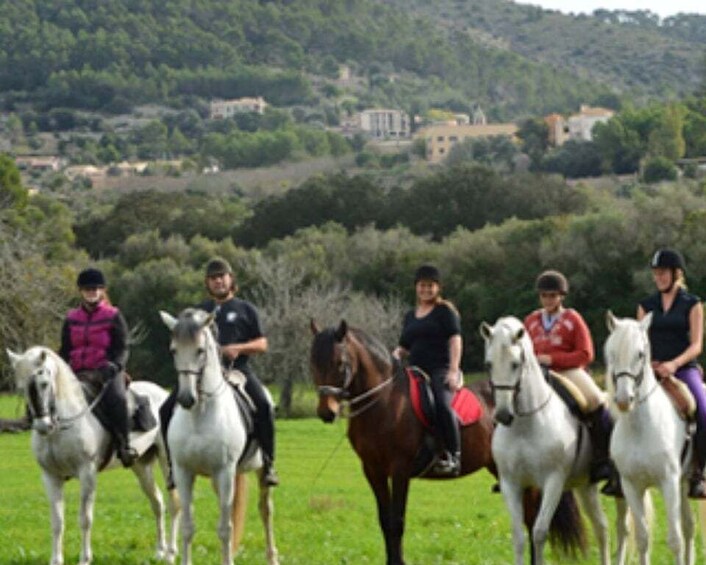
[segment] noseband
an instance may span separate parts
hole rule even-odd
[[[633,380],[635,384],[636,395],[644,379],[645,371],[647,367],[647,356],[643,356],[641,365],[636,374],[630,371],[622,370],[612,374],[613,383],[615,388],[617,388],[618,380],[621,378],[627,378]],[[641,403],[645,401],[659,385],[659,381],[655,378],[655,385],[646,395],[641,398],[636,399],[636,402]]]
[[[381,399],[379,395],[367,404],[351,412],[350,409],[392,383],[393,376],[353,398],[350,389],[355,376],[349,356],[348,348],[342,342],[341,365],[340,374],[343,382],[342,386],[322,385],[317,387],[319,397],[330,396],[343,403],[347,403],[349,407],[349,412],[346,416],[350,419],[364,412],[370,408]]]
[[[521,371],[519,376],[514,384],[503,385],[494,383],[492,377],[489,379],[494,401],[495,401],[495,391],[509,391],[513,392],[512,399],[513,410],[518,417],[524,417],[532,415],[542,410],[548,403],[552,395],[552,390],[550,386],[549,391],[546,399],[535,408],[523,412],[519,408],[517,399],[522,389],[522,383],[523,377],[527,371],[527,367],[525,351],[521,349],[520,363]]]

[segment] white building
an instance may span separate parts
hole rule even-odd
[[[227,100],[216,100],[210,102],[210,119],[225,119],[241,113],[254,113],[263,114],[267,104],[261,96],[256,98],[249,97]]]
[[[614,111],[608,109],[597,107],[592,107],[585,105],[581,105],[579,113],[573,115],[568,118],[568,135],[570,139],[588,141],[592,141],[592,130],[597,123],[604,123],[610,120],[614,116]]]
[[[378,139],[395,138],[407,138],[410,134],[410,123],[408,115],[400,110],[388,109],[369,109],[360,113],[360,129],[373,137]]]

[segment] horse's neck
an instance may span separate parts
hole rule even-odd
[[[80,381],[78,379],[68,366],[57,361],[56,386],[56,405],[57,413],[61,416],[72,415],[86,407],[87,404]]]
[[[552,393],[552,389],[546,380],[539,364],[533,354],[528,354],[526,363],[523,369],[524,373],[522,379],[520,391],[518,397],[524,409],[532,409],[536,408],[546,401]]]
[[[390,378],[392,370],[392,363],[383,371],[378,368],[373,360],[371,355],[359,342],[355,341],[353,345],[357,361],[357,372],[353,375],[353,379],[350,387],[353,394],[359,394],[364,393],[380,385]]]

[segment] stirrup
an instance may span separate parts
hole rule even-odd
[[[138,454],[132,447],[127,446],[125,447],[119,447],[117,450],[117,455],[124,467],[131,467],[138,458]]]
[[[605,484],[600,490],[601,494],[618,498],[623,498],[624,496],[619,476],[611,476]]]
[[[706,499],[706,484],[702,477],[698,477],[689,481],[689,485],[688,498],[695,499]]]
[[[613,470],[612,465],[609,461],[606,460],[602,461],[596,462],[591,466],[590,473],[590,482],[594,483],[606,480],[610,481],[613,475]]]
[[[277,473],[274,468],[273,464],[268,464],[264,470],[262,476],[262,482],[265,486],[270,487],[274,487],[279,485],[279,478]]]
[[[432,471],[436,474],[448,476],[458,476],[460,472],[460,458],[447,452],[437,460]]]

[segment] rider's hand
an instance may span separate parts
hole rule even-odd
[[[221,353],[225,355],[229,360],[234,361],[239,355],[239,348],[237,344],[229,344],[231,345],[221,346]]]
[[[446,376],[445,381],[446,384],[452,392],[459,390],[463,387],[463,376],[461,371],[457,369],[449,370]]]

